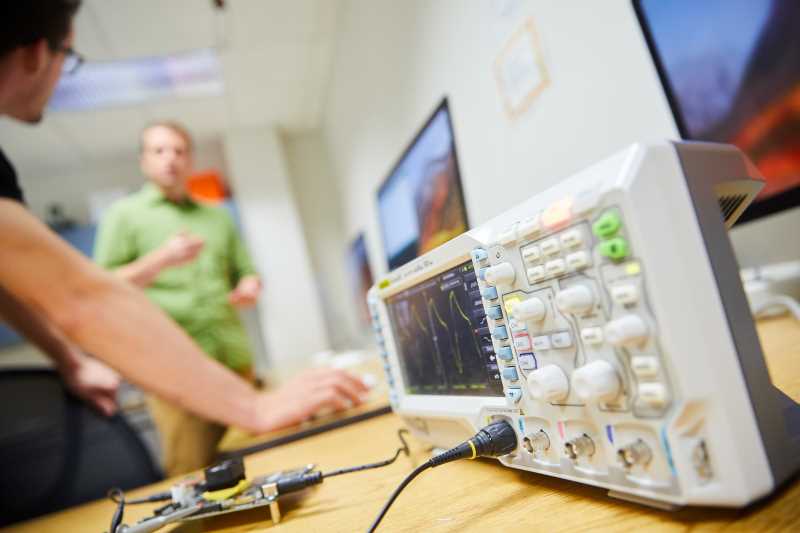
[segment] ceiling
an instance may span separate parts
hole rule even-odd
[[[217,10],[210,0],[85,0],[75,22],[76,41],[74,47],[90,61],[99,61],[163,55],[210,48],[218,50],[223,69],[225,92],[219,96],[173,98],[129,106],[77,112],[50,112],[42,124],[30,127],[5,119],[0,120],[0,144],[26,179],[75,171],[119,157],[129,157],[135,152],[139,130],[154,119],[176,119],[186,124],[199,141],[216,138],[226,129],[271,124],[287,131],[300,131],[316,127],[320,120],[330,75],[339,0],[227,0],[224,11]]]

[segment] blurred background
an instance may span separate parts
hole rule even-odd
[[[17,169],[31,209],[83,252],[90,253],[96,224],[109,204],[137,189],[144,183],[137,164],[140,129],[153,120],[178,120],[195,136],[197,173],[190,188],[197,197],[231,209],[266,285],[258,308],[245,316],[260,371],[301,367],[319,352],[370,348],[372,340],[363,294],[389,270],[635,141],[684,138],[738,142],[757,159],[767,153],[762,171],[776,173],[756,219],[734,227],[731,234],[741,266],[798,265],[800,239],[785,238],[800,226],[798,154],[798,75],[797,10],[787,2],[670,2],[610,0],[601,3],[506,0],[169,0],[85,0],[76,20],[74,48],[88,59],[76,76],[62,78],[44,123],[33,127],[0,120],[0,144]],[[46,364],[46,359],[8,330],[1,337],[0,365]],[[765,38],[782,32],[778,46]]]

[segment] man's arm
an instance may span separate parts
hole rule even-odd
[[[113,414],[117,411],[116,394],[120,382],[119,377],[112,369],[84,354],[61,335],[57,330],[38,314],[33,312],[0,286],[0,315],[17,331],[22,334],[53,360],[55,366],[72,392],[85,400],[107,417]]]
[[[203,239],[185,232],[180,232],[172,237],[161,247],[129,263],[114,270],[115,274],[136,286],[143,287],[148,287],[160,273],[164,269],[189,263],[195,259],[205,245]]]
[[[106,213],[98,229],[95,245],[94,256],[96,262],[105,268],[113,271],[121,278],[140,287],[148,287],[164,269],[192,262],[202,250],[204,243],[202,239],[184,232],[179,232],[157,249],[140,256],[130,232],[123,207],[118,203]]]
[[[16,202],[0,199],[0,247],[3,251],[3,259],[0,263],[0,284],[19,300],[45,314],[48,320],[80,347],[105,361],[135,384],[201,416],[256,432],[263,432],[299,422],[323,407],[345,408],[349,403],[360,403],[365,387],[360,381],[342,372],[332,370],[318,376],[310,390],[295,387],[270,394],[260,394],[243,380],[214,360],[205,356],[190,338],[149,301],[141,291],[107,273],[66,244]]]
[[[229,293],[228,298],[229,302],[236,308],[245,309],[253,306],[256,304],[261,291],[261,285],[260,278],[256,275],[249,275],[240,279],[235,288]]]

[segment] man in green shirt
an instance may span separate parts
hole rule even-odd
[[[139,192],[114,204],[108,211],[99,228],[95,250],[95,261],[145,290],[146,294],[183,328],[207,354],[244,377],[251,377],[251,355],[246,334],[235,309],[254,305],[261,290],[261,283],[230,216],[224,209],[196,203],[187,195],[186,180],[192,169],[192,141],[187,131],[179,124],[164,122],[151,125],[143,131],[141,139],[141,170],[149,181]],[[166,469],[170,475],[183,473],[203,466],[211,461],[224,428],[154,398],[149,398],[150,407],[161,435]]]

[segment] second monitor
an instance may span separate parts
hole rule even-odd
[[[447,99],[445,97],[402,155],[378,191],[378,208],[384,246],[390,271],[466,231],[469,227],[461,184],[453,131]]]

